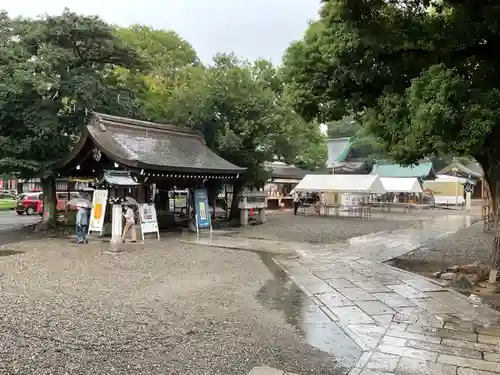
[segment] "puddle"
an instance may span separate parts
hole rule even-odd
[[[441,271],[450,265],[443,262],[431,261],[416,259],[411,259],[399,257],[398,258],[394,258],[386,262],[385,263],[394,267],[407,271],[414,273],[420,274],[427,277],[432,277],[432,273]]]
[[[256,298],[265,307],[283,312],[288,323],[295,327],[302,338],[310,345],[326,353],[333,355],[340,365],[347,368],[353,367],[361,355],[361,349],[333,322],[328,318],[314,302],[301,291],[299,287],[290,280],[281,268],[274,263],[271,254],[258,252],[263,262],[273,274],[273,278],[267,280],[258,292]]]
[[[0,249],[0,257],[2,257],[14,255],[24,253],[23,251],[19,251],[10,249]]]

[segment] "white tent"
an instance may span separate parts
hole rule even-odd
[[[298,192],[325,192],[350,193],[373,194],[384,194],[386,191],[380,179],[377,175],[315,175],[311,174],[305,176],[299,183],[294,190]]]
[[[422,188],[420,183],[417,178],[380,178],[382,184],[387,192],[396,193],[422,193]]]

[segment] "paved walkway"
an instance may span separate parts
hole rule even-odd
[[[500,374],[500,314],[487,306],[474,307],[464,296],[439,285],[424,277],[394,268],[383,262],[411,251],[425,244],[430,239],[452,233],[471,224],[471,218],[463,216],[450,216],[424,222],[419,229],[397,230],[391,233],[378,233],[351,239],[348,243],[332,245],[289,244],[302,256],[296,257],[278,256],[275,260],[289,276],[311,299],[362,351],[349,374],[355,375],[395,374],[458,375],[487,375]],[[287,245],[280,242],[278,246],[271,241],[213,237],[209,245],[254,250],[265,247],[282,249]]]

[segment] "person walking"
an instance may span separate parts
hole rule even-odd
[[[83,206],[77,206],[76,221],[76,226],[75,230],[77,238],[77,243],[81,244],[88,243],[87,236],[89,221],[87,208]]]
[[[294,211],[294,215],[297,215],[297,213],[300,202],[298,193],[295,190],[294,194],[293,205]]]
[[[136,242],[135,216],[135,215],[134,211],[130,205],[129,205],[125,207],[125,212],[123,215],[125,218],[125,226],[123,230],[122,238],[122,242],[125,243],[127,234],[130,230],[131,234],[131,242]]]

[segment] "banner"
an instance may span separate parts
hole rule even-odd
[[[98,232],[102,235],[103,228],[105,215],[108,196],[108,190],[94,190],[93,195],[91,215],[89,225],[89,232]]]
[[[157,233],[158,240],[160,238],[159,234],[159,230],[157,220],[156,210],[154,204],[144,203],[146,204],[139,204],[139,216],[141,228],[142,236],[143,241],[144,239],[144,233]]]
[[[212,230],[211,225],[211,218],[209,210],[208,198],[207,189],[198,189],[194,191],[195,213],[196,211],[196,222],[197,230],[202,229],[208,229]]]

